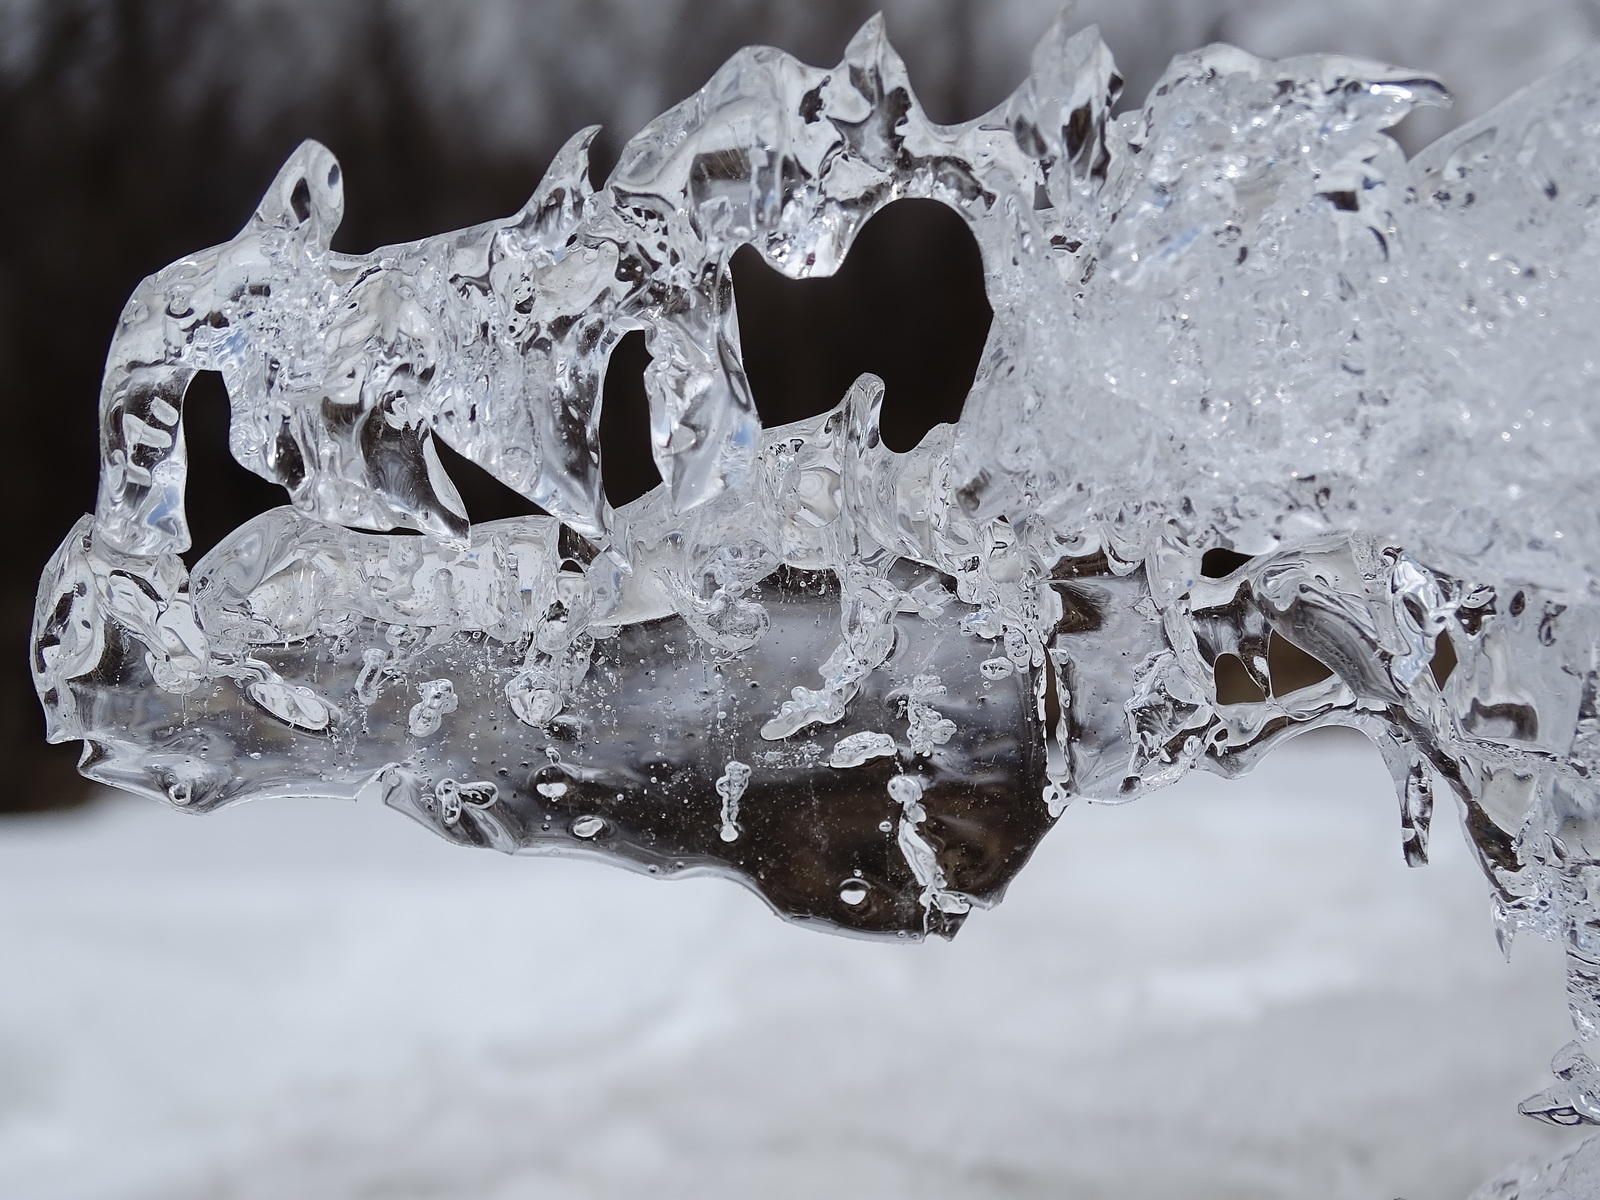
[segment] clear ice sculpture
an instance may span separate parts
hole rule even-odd
[[[713,871],[745,882],[784,916],[866,936],[953,935],[972,907],[991,905],[1071,799],[1123,802],[1197,767],[1235,776],[1289,736],[1334,724],[1374,740],[1395,778],[1406,861],[1425,863],[1436,793],[1453,796],[1489,883],[1502,947],[1522,928],[1565,942],[1571,1016],[1585,1040],[1600,1028],[1600,519],[1594,469],[1600,447],[1600,56],[1588,55],[1408,160],[1383,130],[1447,92],[1429,76],[1335,56],[1266,61],[1221,44],[1176,58],[1141,109],[1112,115],[1122,82],[1096,30],[1048,32],[1020,89],[990,113],[956,126],[930,122],[875,19],[826,71],[764,46],[740,50],[703,89],[630,140],[604,186],[589,183],[590,128],[567,142],[527,206],[507,219],[358,256],[328,249],[343,208],[339,165],[322,145],[300,146],[235,239],[178,261],[140,284],[117,325],[100,395],[100,496],[48,564],[38,597],[31,658],[52,741],[83,739],[85,775],[198,813],[256,796],[373,794],[454,842],[511,851],[597,854],[660,875]],[[747,244],[790,279],[833,273],[869,217],[905,196],[939,200],[965,221],[981,251],[993,326],[961,418],[899,454],[879,439],[882,382],[864,374],[826,415],[764,430],[743,374],[729,258]],[[197,370],[220,371],[232,403],[231,453],[289,494],[186,569],[184,391]],[[656,489],[617,509],[602,491],[598,428],[607,356],[627,331],[644,330]],[[440,439],[547,514],[472,525],[435,448]],[[1558,1057],[1559,1086],[1524,1107],[1556,1123],[1600,1122],[1600,1075],[1576,1044]],[[1273,668],[1288,653],[1322,666],[1296,680]],[[1218,671],[1247,682],[1219,696]]]

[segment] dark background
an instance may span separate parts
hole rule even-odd
[[[851,33],[879,6],[864,0],[570,0],[411,0],[0,0],[0,400],[10,446],[0,499],[10,517],[0,600],[0,812],[70,804],[87,793],[74,771],[78,745],[46,747],[24,651],[39,572],[75,518],[93,507],[96,462],[95,407],[104,352],[119,309],[139,279],[184,254],[227,239],[242,225],[282,161],[304,137],[321,139],[342,159],[349,208],[335,247],[358,252],[511,213],[528,197],[557,147],[581,125],[602,123],[594,174],[602,180],[626,136],[699,85],[740,45],[774,43],[813,63],[836,63]],[[989,321],[975,251],[958,220],[934,206],[907,202],[876,220],[837,279],[789,285],[746,256],[734,264],[747,366],[763,420],[771,424],[828,409],[861,369],[886,377],[886,435],[903,449],[933,422],[955,417]],[[1454,115],[1412,120],[1405,140],[1414,144],[1496,100],[1595,39],[1596,7],[1584,0],[1532,5],[1519,17],[1487,5],[1252,3],[1242,0],[1085,4],[1083,22],[1098,17],[1138,99],[1173,52],[1222,38],[1270,55],[1318,48],[1360,53],[1444,72],[1466,97]],[[887,6],[890,32],[933,119],[967,119],[1003,98],[1025,74],[1028,50],[1056,9],[1042,0],[911,0]],[[283,494],[232,463],[225,452],[226,402],[215,379],[200,378],[186,408],[197,552]],[[643,435],[642,346],[635,336],[617,353],[607,387],[606,478],[614,502],[628,499],[654,482]],[[518,501],[462,463],[453,464],[475,520],[517,511]]]

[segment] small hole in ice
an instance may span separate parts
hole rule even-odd
[[[1443,688],[1458,664],[1458,658],[1451,638],[1448,633],[1440,633],[1437,637],[1434,654],[1430,663],[1430,669],[1438,687]]]
[[[1252,557],[1223,547],[1216,547],[1204,552],[1201,563],[1201,573],[1204,577],[1218,579],[1226,577],[1250,561]]]
[[[310,190],[306,180],[302,177],[296,183],[292,191],[290,199],[291,207],[298,223],[304,223],[311,214]]]
[[[192,545],[181,557],[191,569],[204,555],[247,520],[288,503],[284,488],[257,475],[235,460],[228,445],[232,409],[220,373],[212,371],[197,372],[185,393],[181,422],[190,460],[185,494],[195,498],[204,497],[204,503],[191,503],[186,506]]]
[[[854,906],[859,905],[867,898],[868,888],[866,884],[859,880],[848,880],[841,887],[839,893],[841,901],[847,905]]]
[[[793,281],[770,267],[753,247],[740,247],[731,262],[744,369],[763,425],[770,428],[827,412],[837,404],[860,374],[871,371],[885,382],[881,427],[884,444],[896,452],[910,451],[939,423],[957,421],[974,379],[993,315],[984,289],[982,255],[966,223],[943,203],[924,199],[902,199],[889,204],[864,225],[834,275]]]
[[[1314,685],[1332,676],[1334,672],[1320,660],[1273,631],[1269,638],[1267,658],[1272,694],[1277,697],[1287,696],[1291,693]]]
[[[544,514],[544,510],[500,480],[483,467],[466,458],[435,436],[433,442],[440,464],[460,495],[470,524]]]
[[[642,330],[626,332],[611,351],[605,372],[599,429],[602,485],[607,501],[617,509],[652,490],[663,481],[652,456],[648,399],[643,376],[651,360]]]
[[[1214,665],[1214,669],[1217,703],[1221,705],[1259,703],[1265,700],[1266,695],[1248,673],[1243,662],[1237,655],[1225,653],[1218,656]]]

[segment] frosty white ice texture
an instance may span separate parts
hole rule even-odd
[[[566,144],[528,204],[508,219],[358,256],[328,250],[343,207],[339,165],[309,141],[293,155],[237,238],[174,263],[141,284],[122,313],[101,391],[101,495],[46,568],[31,651],[52,740],[83,739],[86,775],[196,812],[268,794],[377,795],[453,841],[508,850],[600,853],[661,875],[712,869],[747,882],[783,914],[866,935],[953,934],[972,907],[992,904],[1070,800],[1125,801],[1197,767],[1237,775],[1284,738],[1324,725],[1354,726],[1377,742],[1397,784],[1405,858],[1424,863],[1436,794],[1453,796],[1490,883],[1502,944],[1523,927],[1566,942],[1572,1015],[1584,1038],[1600,1029],[1599,792],[1600,517],[1593,480],[1600,243],[1600,59],[1589,55],[1408,161],[1383,130],[1447,93],[1429,76],[1332,56],[1269,62],[1221,45],[1176,58],[1142,109],[1111,116],[1122,81],[1096,31],[1047,33],[1019,90],[991,113],[957,126],[930,123],[875,21],[830,70],[752,47],[629,142],[604,186],[590,186],[587,129]],[[907,196],[941,201],[966,222],[981,251],[993,325],[963,416],[899,454],[879,438],[882,383],[863,375],[827,415],[762,429],[742,367],[729,258],[746,244],[791,279],[833,273],[871,216]],[[290,504],[249,521],[186,571],[184,391],[197,370],[221,371],[233,406],[232,454],[287,490]],[[628,330],[645,331],[656,490],[614,509],[602,489],[598,419],[608,355]],[[548,514],[472,526],[436,450],[438,438]],[[1574,1049],[1557,1090],[1529,1104],[1555,1121],[1600,1120],[1600,1077]]]

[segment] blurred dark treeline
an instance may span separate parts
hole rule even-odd
[[[0,813],[69,804],[86,793],[74,770],[79,745],[48,747],[24,656],[34,594],[41,567],[79,515],[92,509],[96,474],[96,398],[105,349],[121,306],[139,279],[184,254],[227,239],[241,226],[284,158],[307,136],[328,144],[343,162],[349,208],[334,246],[357,252],[515,212],[564,138],[585,124],[603,124],[594,174],[603,179],[625,138],[649,117],[700,86],[729,54],[746,43],[772,42],[813,62],[836,62],[850,34],[878,7],[866,0],[682,3],[464,2],[458,11],[478,16],[477,51],[451,39],[450,4],[425,9],[401,0],[351,0],[323,5],[285,0],[11,0],[0,5],[0,317],[0,397],[9,427],[10,462],[0,481],[11,532],[0,598],[0,755],[10,768]],[[191,509],[204,505],[203,524],[220,532],[281,499],[282,492],[227,460],[225,397],[203,376],[192,388],[185,418],[191,449]],[[935,118],[966,116],[976,100],[962,29],[972,18],[969,0],[952,0],[925,25],[939,35],[935,79],[918,87]],[[785,355],[746,331],[747,350],[761,362],[769,402],[784,404],[785,360],[807,365],[794,379],[854,377],[815,343]],[[823,296],[819,339],[889,309],[881,292],[850,306],[836,291]],[[928,343],[943,347],[965,327],[980,345],[986,316],[969,289]],[[753,273],[750,301],[793,323],[795,306]],[[492,102],[496,83],[521,80],[520,108],[497,122]],[[950,238],[948,226],[925,218],[911,240]],[[497,32],[517,42],[483,64]],[[878,238],[884,254],[907,253],[903,237]],[[918,331],[901,328],[898,337],[913,345]]]

